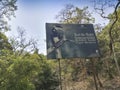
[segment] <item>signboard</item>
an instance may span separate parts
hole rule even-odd
[[[97,40],[96,36],[95,35],[94,29],[92,24],[66,24],[50,23],[46,23],[46,33],[47,49],[47,58],[49,59],[66,58],[77,58],[81,57],[83,58],[98,57],[100,56]]]

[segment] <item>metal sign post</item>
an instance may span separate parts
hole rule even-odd
[[[62,90],[62,84],[61,71],[61,66],[60,59],[58,59],[59,65],[59,89]]]
[[[91,59],[90,59],[92,67],[90,68],[92,68],[92,72],[95,85],[96,90],[98,90],[98,87],[96,77],[96,73],[94,61]]]

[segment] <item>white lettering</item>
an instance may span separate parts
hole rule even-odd
[[[96,41],[95,37],[93,33],[74,33],[74,38],[76,43],[79,44],[91,44],[96,43]]]

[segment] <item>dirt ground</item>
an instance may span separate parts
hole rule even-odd
[[[65,82],[61,83],[63,84],[63,90],[96,90],[94,81],[91,77],[91,79],[87,80],[89,79],[83,81],[75,82],[69,83],[71,82],[67,83],[69,82]],[[98,90],[120,90],[120,77],[116,77],[116,78],[109,80],[102,79],[101,81],[103,85],[103,87],[100,87],[98,83]]]

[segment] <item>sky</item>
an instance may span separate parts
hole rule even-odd
[[[89,9],[92,13],[93,11],[93,10],[91,0],[18,0],[17,2],[18,10],[16,11],[15,12],[16,17],[11,19],[11,21],[9,21],[9,23],[11,26],[11,31],[6,34],[10,37],[13,36],[15,36],[17,33],[17,28],[20,27],[24,28],[26,31],[26,36],[27,38],[31,38],[32,37],[34,39],[38,40],[38,44],[39,52],[46,55],[46,44],[45,39],[46,41],[45,23],[58,23],[58,22],[55,18],[56,15],[63,9],[66,4],[73,4],[73,5],[78,7],[81,8],[86,7],[84,6],[89,6]],[[100,18],[97,14],[93,14],[94,17],[97,17],[96,22],[97,23],[101,21],[101,23],[103,23],[107,21],[103,21],[102,18]]]

